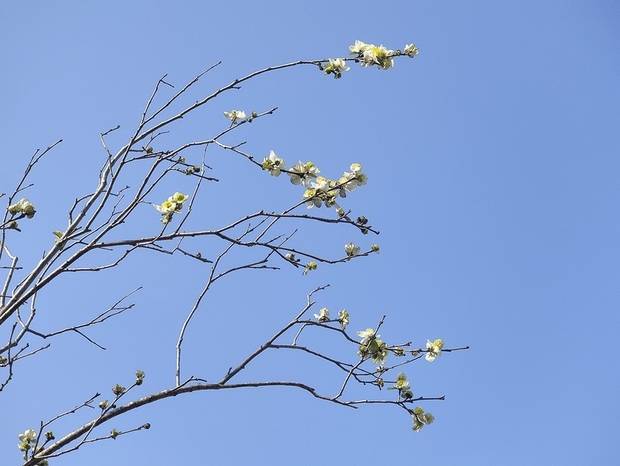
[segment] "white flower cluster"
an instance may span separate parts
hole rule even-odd
[[[413,430],[418,433],[424,426],[432,423],[435,419],[433,415],[429,412],[425,412],[423,408],[418,407],[409,412],[412,416],[413,424]]]
[[[28,456],[28,452],[35,447],[36,442],[37,444],[38,435],[36,431],[32,429],[26,429],[23,433],[18,435],[18,449],[24,453],[24,460],[26,460]],[[52,440],[55,438],[52,432],[46,432],[45,437],[46,441]],[[48,466],[48,461],[44,459],[36,463],[40,466]]]
[[[428,340],[426,344],[427,352],[425,358],[427,361],[432,362],[440,355],[444,345],[443,339],[436,339],[432,341]]]
[[[358,187],[366,184],[368,178],[362,171],[362,166],[358,163],[350,164],[350,171],[345,171],[342,176],[337,179],[330,179],[319,175],[320,171],[316,165],[311,161],[302,162],[300,161],[287,170],[285,166],[285,160],[272,151],[264,158],[261,164],[262,169],[277,177],[284,171],[289,175],[292,184],[300,185],[306,188],[303,195],[308,208],[325,206],[339,208],[336,202],[338,197],[346,197],[347,192],[351,192]]]
[[[341,58],[337,58],[335,59],[329,59],[327,65],[323,65],[323,70],[327,75],[332,74],[336,80],[342,77],[342,72],[349,71],[350,67],[347,67],[345,59]]]
[[[284,167],[285,163],[284,159],[280,158],[272,149],[268,156],[263,159],[262,166],[263,170],[269,171],[271,175],[276,177],[280,175],[281,171]]]
[[[161,219],[162,223],[166,224],[170,222],[175,212],[177,212],[181,210],[185,201],[190,197],[180,192],[176,192],[166,200],[160,204],[154,205],[155,209],[162,214]]]
[[[406,55],[412,58],[419,54],[419,49],[413,44],[406,44],[402,52],[389,49],[382,45],[369,44],[358,40],[356,40],[354,44],[348,47],[351,53],[357,58],[361,65],[365,67],[376,66],[381,69],[386,70],[394,67],[394,56]]]
[[[330,319],[329,312],[328,308],[325,307],[320,309],[318,314],[314,314],[315,319],[319,322],[322,323],[328,322]]]
[[[406,375],[404,373],[400,373],[397,378],[392,389],[395,389],[399,391],[399,397],[404,400],[409,400],[413,398],[413,393]]]
[[[248,118],[244,110],[232,110],[230,111],[224,112],[224,116],[228,119],[233,123],[244,121]]]
[[[344,247],[345,252],[348,257],[353,257],[359,254],[360,252],[360,247],[357,245],[353,243],[346,243]]]
[[[29,218],[35,217],[36,210],[35,206],[28,200],[22,197],[17,203],[10,205],[7,209],[10,215],[14,216],[15,215],[22,214]]]
[[[362,166],[358,163],[351,164],[350,171],[345,171],[342,176],[337,179],[331,179],[321,176],[317,176],[319,170],[309,161],[305,165],[312,164],[313,172],[306,174],[296,176],[302,176],[306,186],[303,196],[307,201],[306,203],[308,208],[325,206],[338,208],[337,201],[338,197],[346,198],[347,192],[353,191],[358,187],[366,184],[368,178],[362,171]],[[295,180],[291,178],[292,183],[297,184]],[[292,169],[296,170],[297,166]]]
[[[363,359],[370,358],[378,365],[383,365],[387,357],[388,353],[387,343],[380,339],[380,335],[376,334],[376,329],[368,328],[357,333],[360,338],[361,338],[358,352]]]

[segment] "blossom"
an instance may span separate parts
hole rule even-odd
[[[322,203],[322,200],[320,196],[321,192],[318,188],[309,188],[304,191],[303,197],[308,200],[306,203],[308,208],[317,207],[321,207]]]
[[[124,393],[126,392],[126,388],[123,386],[119,384],[116,384],[112,389],[113,394],[117,396],[118,397]]]
[[[156,210],[162,214],[161,222],[165,224],[169,223],[172,218],[174,213],[180,211],[184,203],[189,197],[189,196],[180,192],[176,192],[160,204],[156,205],[156,204],[153,205]]]
[[[306,187],[310,186],[313,179],[316,178],[320,171],[314,164],[311,160],[304,163],[300,161],[289,170],[289,174],[291,183],[297,185],[301,184]]]
[[[337,58],[335,59],[329,59],[328,64],[323,67],[323,71],[328,75],[333,74],[335,79],[339,79],[344,71],[348,71],[350,68],[346,66],[346,61],[342,58]]]
[[[426,344],[427,352],[425,358],[427,361],[432,362],[440,355],[443,348],[444,344],[442,339],[436,339],[432,341],[428,340]]]
[[[232,124],[238,121],[243,121],[247,119],[246,113],[242,110],[230,110],[232,111],[224,112],[225,117],[230,120],[231,120]]]
[[[318,265],[317,262],[313,261],[309,261],[306,265],[304,271],[304,275],[308,273],[309,271],[313,271],[317,269]]]
[[[361,54],[361,62],[363,66],[367,66],[376,65],[380,68],[386,70],[394,66],[394,58],[393,60],[394,51],[386,48],[382,45],[378,46],[371,44],[365,48]]]
[[[145,372],[141,370],[136,370],[135,376],[136,376],[135,384],[137,385],[141,385],[143,383],[145,376]]]
[[[343,309],[339,311],[338,318],[339,323],[340,323],[343,330],[346,329],[346,328],[349,323],[349,316],[350,318],[349,312],[345,309]]]
[[[396,55],[395,51],[388,49],[382,45],[369,44],[356,40],[354,44],[349,47],[350,52],[354,55],[356,55],[361,65],[367,67],[375,65],[382,69],[386,70],[394,66],[394,55]],[[416,47],[412,44],[408,44],[405,49],[414,54],[414,50],[410,46]]]
[[[414,410],[410,411],[413,421],[413,431],[418,432],[426,425],[431,424],[434,420],[434,416],[430,413],[426,412],[420,407],[416,407]]]
[[[358,40],[356,40],[353,45],[349,45],[349,49],[351,53],[357,55],[364,52],[366,48],[370,47],[370,44],[368,44]]]
[[[406,44],[404,48],[403,53],[407,55],[412,58],[419,54],[419,50],[415,44],[411,43],[412,44]]]
[[[371,251],[374,252],[379,252],[380,250],[380,246],[377,244],[372,244],[371,247]]]
[[[170,200],[166,200],[159,205],[155,205],[156,210],[161,213],[164,214],[171,212],[174,212],[176,209],[176,203]]]
[[[35,207],[28,199],[22,198],[16,203],[9,206],[7,210],[11,215],[22,214],[29,218],[31,218],[35,215],[36,211]]]
[[[377,365],[382,365],[387,357],[388,353],[386,343],[380,339],[380,335],[376,334],[375,330],[371,328],[368,328],[357,333],[360,338],[361,338],[358,353],[363,358],[371,358]]]
[[[344,247],[345,252],[348,257],[352,257],[357,255],[360,251],[360,247],[357,245],[353,243],[346,243]]]
[[[182,204],[187,200],[189,196],[185,194],[178,192],[176,192],[168,199],[178,204]]]
[[[410,387],[410,384],[405,374],[401,372],[397,377],[397,378],[392,388],[398,390],[400,397],[406,400],[413,398],[413,393]]]
[[[299,259],[297,259],[294,253],[290,253],[285,254],[285,259],[291,262],[295,263],[299,262]]]
[[[350,167],[350,171],[345,171],[338,181],[338,184],[348,191],[352,191],[357,187],[365,185],[367,182],[368,178],[362,171],[362,165],[358,163],[353,163]]]
[[[280,175],[281,171],[284,167],[285,163],[284,159],[278,157],[276,153],[272,149],[268,156],[263,159],[262,166],[263,170],[269,171],[271,175],[276,177]]]
[[[367,329],[360,331],[356,334],[361,338],[360,344],[366,344],[371,338],[375,337],[375,330],[372,328],[367,328]]]
[[[18,435],[19,442],[18,447],[20,451],[26,452],[32,447],[34,442],[36,442],[37,436],[37,432],[32,429],[27,429],[23,433]]]
[[[319,309],[319,314],[314,314],[314,316],[319,322],[324,323],[322,322],[327,322],[330,320],[328,308],[323,308]]]
[[[357,163],[353,163],[350,165],[350,169],[355,173],[356,173],[360,172],[362,167],[361,164]]]

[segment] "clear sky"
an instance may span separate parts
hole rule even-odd
[[[222,111],[237,108],[264,110],[277,105],[281,110],[227,141],[248,140],[248,149],[260,155],[274,149],[289,161],[312,159],[327,173],[338,173],[356,160],[364,165],[370,181],[347,205],[380,227],[381,255],[335,267],[323,267],[307,277],[292,271],[243,273],[217,285],[188,336],[188,371],[212,380],[258,345],[302,305],[307,291],[324,282],[334,286],[320,296],[320,304],[351,310],[353,330],[372,326],[383,312],[389,316],[381,334],[389,341],[443,337],[447,346],[471,345],[472,349],[408,369],[416,395],[446,395],[446,401],[424,404],[438,419],[421,433],[412,433],[408,416],[395,409],[369,407],[355,411],[322,402],[292,389],[196,394],[150,406],[110,425],[121,429],[151,421],[152,430],[84,449],[51,464],[73,465],[268,464],[414,464],[490,466],[617,464],[620,375],[617,360],[620,244],[618,215],[620,156],[618,138],[620,5],[613,0],[429,1],[359,2],[169,1],[51,1],[5,2],[0,6],[0,134],[2,141],[0,191],[9,191],[31,151],[62,137],[66,140],[33,176],[37,187],[27,194],[40,210],[18,241],[26,264],[33,262],[50,243],[51,231],[62,227],[74,196],[93,188],[103,156],[97,134],[119,123],[122,128],[110,142],[118,147],[128,138],[154,82],[165,72],[177,86],[220,58],[225,63],[205,79],[186,102],[254,69],[295,59],[343,56],[355,38],[397,48],[414,41],[423,52],[414,60],[400,60],[390,72],[355,67],[338,82],[310,68],[285,71],[255,81],[174,127],[171,143],[211,136],[224,125]],[[174,344],[180,323],[208,270],[184,259],[141,254],[115,272],[65,278],[40,298],[41,327],[84,320],[138,285],[143,285],[135,310],[91,334],[110,349],[104,352],[75,337],[58,339],[50,351],[19,366],[14,384],[0,399],[0,446],[3,464],[19,464],[16,433],[116,383],[129,383],[136,367],[146,370],[145,393],[173,384]],[[223,152],[212,151],[207,160],[222,183],[207,186],[194,226],[215,227],[260,207],[281,210],[300,195],[285,179],[274,179]],[[306,359],[275,355],[256,365],[246,377],[297,378],[332,392],[339,384],[338,373]],[[344,229],[310,229],[297,243],[337,256],[351,238],[363,245],[373,240]],[[133,229],[147,232],[158,227],[156,212],[145,211]],[[196,243],[206,256],[213,256],[215,244]]]

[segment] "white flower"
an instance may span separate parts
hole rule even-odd
[[[317,269],[318,265],[317,262],[313,261],[309,261],[306,265],[304,269],[303,274],[306,275],[309,271],[313,271]]]
[[[247,119],[246,113],[242,110],[230,110],[232,111],[224,112],[225,117],[234,123],[239,121],[243,121]]]
[[[379,338],[381,336],[375,334],[375,330],[372,328],[367,328],[367,329],[360,331],[356,334],[361,338],[360,343],[360,344],[364,345],[368,343],[371,338],[375,337]]]
[[[369,66],[376,65],[382,69],[386,70],[394,66],[394,61],[392,57],[395,51],[386,48],[382,45],[378,46],[371,44],[363,50],[361,56],[361,64],[364,66]]]
[[[419,50],[416,46],[416,45],[412,43],[410,44],[406,44],[403,51],[404,53],[405,54],[412,58],[419,54]]]
[[[349,324],[349,320],[350,316],[348,311],[345,309],[341,309],[343,310],[339,311],[338,318],[339,323],[340,323],[343,330],[346,329],[347,325]]]
[[[28,429],[23,433],[18,435],[19,442],[18,449],[26,453],[33,445],[32,444],[36,442],[37,436],[37,432],[32,429]]]
[[[19,434],[18,439],[22,442],[26,441],[30,442],[35,441],[37,436],[37,432],[32,429],[27,429],[23,434]]]
[[[163,204],[154,205],[155,209],[159,212],[163,214],[174,212],[176,208],[176,204],[172,201],[167,200],[163,202],[161,203]]]
[[[350,69],[346,64],[345,60],[342,58],[338,58],[334,59],[329,59],[328,64],[324,66],[323,71],[327,74],[333,74],[335,79],[341,78],[343,72]]]
[[[363,52],[365,52],[363,51],[371,45],[358,40],[356,40],[354,44],[349,46],[349,49],[351,53],[357,55]]]
[[[311,161],[303,162],[300,161],[289,170],[291,173],[289,174],[291,183],[297,185],[301,184],[306,187],[310,187],[314,178],[316,178],[320,171]]]
[[[440,355],[443,348],[444,344],[442,339],[436,339],[433,341],[427,340],[426,346],[427,352],[425,358],[427,361],[432,362]]]
[[[338,184],[348,191],[352,191],[356,188],[364,185],[367,183],[368,177],[362,171],[362,165],[358,163],[354,163],[350,165],[351,172],[344,172],[342,176],[338,179]]]
[[[175,192],[172,196],[170,196],[168,200],[174,202],[178,204],[182,204],[190,197],[187,195],[179,192]]]
[[[8,207],[8,212],[12,215],[18,214],[20,213],[25,215],[26,217],[31,218],[35,215],[36,209],[32,203],[28,200],[22,197],[17,203],[13,204]]]
[[[411,412],[413,421],[413,430],[418,433],[424,426],[433,423],[435,418],[431,413],[425,412],[421,407],[417,407]]]
[[[346,243],[344,247],[345,252],[348,257],[352,257],[357,255],[360,251],[360,247],[357,245],[353,243]]]
[[[282,169],[284,169],[285,163],[284,159],[278,157],[276,153],[272,149],[268,156],[263,159],[262,166],[263,169],[269,171],[271,175],[276,177],[280,175]]]
[[[329,321],[329,309],[324,307],[319,310],[319,314],[314,314],[314,317],[320,322],[325,322]]]
[[[303,198],[308,200],[306,201],[307,208],[311,208],[315,207],[320,208],[322,205],[322,201],[320,197],[319,198],[320,191],[314,188],[309,188],[304,191]]]
[[[166,200],[160,204],[153,204],[155,209],[162,214],[161,222],[165,224],[169,223],[172,218],[174,213],[181,210],[185,201],[189,198],[189,196],[180,192],[176,192]]]
[[[400,373],[397,377],[396,381],[394,384],[394,388],[400,390],[405,390],[410,388],[410,384],[405,374],[404,373]]]
[[[375,330],[371,328],[368,328],[357,333],[361,337],[358,353],[363,359],[370,358],[378,365],[383,365],[388,355],[387,346],[380,338],[380,335],[376,334]]]

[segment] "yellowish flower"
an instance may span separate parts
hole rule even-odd
[[[36,209],[32,203],[28,199],[22,198],[16,203],[9,206],[7,210],[12,215],[20,214],[24,214],[26,217],[31,218],[35,215]]]
[[[425,358],[427,361],[432,362],[440,355],[443,348],[444,344],[442,339],[436,339],[432,341],[428,340],[426,344],[427,352]]]
[[[177,208],[177,203],[169,199],[159,204],[161,205],[155,205],[156,210],[162,214],[166,214],[174,212]]]
[[[356,40],[353,45],[349,45],[349,49],[352,54],[358,55],[366,50],[366,48],[370,47],[371,45],[358,40]]]
[[[375,330],[372,328],[368,328],[366,329],[358,332],[358,335],[361,339],[360,344],[366,344],[371,338],[375,337]],[[376,336],[379,337],[379,335]]]
[[[330,320],[328,308],[323,308],[319,309],[319,314],[314,314],[314,316],[320,323],[326,322]]]
[[[276,177],[280,175],[282,169],[284,169],[285,163],[284,159],[278,157],[276,153],[272,149],[268,156],[263,159],[262,166],[263,170],[269,171],[271,175]]]
[[[303,273],[304,273],[305,276],[309,271],[313,271],[317,269],[318,265],[317,262],[313,261],[309,261],[306,265]]]
[[[179,192],[175,192],[169,199],[169,200],[177,203],[178,204],[182,204],[190,197],[187,195]]]
[[[403,53],[407,55],[412,58],[419,54],[419,50],[415,44],[411,43],[412,44],[406,44],[404,48]]]
[[[348,71],[350,68],[346,64],[345,60],[342,58],[337,58],[335,59],[329,59],[328,64],[323,67],[323,71],[328,75],[333,74],[335,79],[341,78],[343,72]]]
[[[412,416],[413,424],[413,431],[418,432],[426,425],[431,424],[434,420],[434,416],[430,413],[426,412],[420,407],[416,407],[414,410],[410,411]]]
[[[338,318],[339,323],[340,323],[343,330],[348,326],[350,317],[349,312],[345,309],[341,309],[343,310],[339,311]]]
[[[27,452],[33,446],[36,441],[37,437],[37,432],[32,429],[28,429],[23,433],[18,435],[19,442],[18,447],[20,451]]]
[[[375,330],[371,328],[368,328],[357,333],[361,339],[358,351],[359,355],[363,358],[371,358],[377,365],[383,365],[388,354],[386,343],[381,340],[379,335],[377,335]]]
[[[364,49],[361,55],[361,64],[364,66],[369,66],[376,65],[380,68],[386,70],[394,66],[394,62],[393,58],[394,51],[386,48],[382,45],[378,46],[371,44]]]
[[[291,183],[297,185],[301,184],[306,187],[310,187],[313,180],[317,177],[320,171],[311,160],[304,163],[300,161],[296,164],[288,171],[292,172],[289,174]]]
[[[353,243],[346,243],[344,247],[345,252],[348,257],[352,257],[357,255],[360,251],[360,247],[357,245]]]
[[[240,110],[230,110],[232,111],[224,112],[225,117],[231,121],[231,122],[235,123],[239,121],[243,121],[247,119],[246,113],[244,111]]]
[[[317,207],[321,207],[322,201],[320,197],[319,198],[320,191],[315,188],[309,188],[304,191],[303,197],[308,200],[306,203],[308,208]]]

